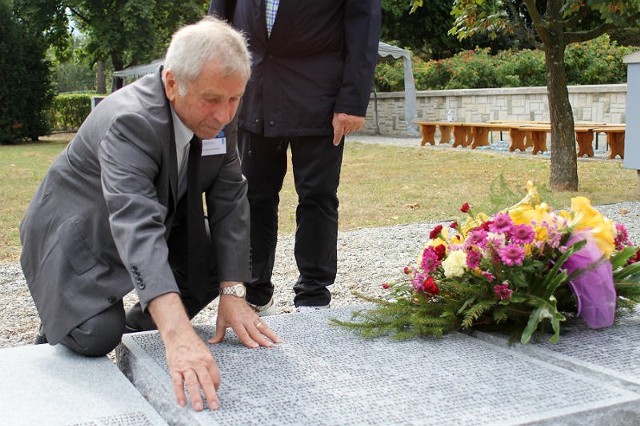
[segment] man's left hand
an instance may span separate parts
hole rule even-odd
[[[340,144],[342,137],[361,129],[365,121],[365,117],[356,116],[343,113],[334,113],[332,122],[334,133],[333,143],[336,147]]]
[[[253,309],[249,306],[244,298],[240,298],[232,295],[221,295],[218,308],[218,312],[216,324],[216,333],[214,337],[208,340],[209,343],[220,343],[224,338],[227,327],[231,327],[244,345],[250,348],[265,347],[270,347],[275,343],[280,343],[281,340],[274,331],[270,329],[266,323],[262,322],[260,318]]]

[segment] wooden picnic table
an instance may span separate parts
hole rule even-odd
[[[532,155],[547,151],[546,143],[547,135],[551,130],[550,122],[534,121],[499,121],[479,122],[419,121],[422,135],[421,146],[428,144],[435,145],[435,137],[436,127],[438,127],[441,135],[439,143],[449,143],[453,132],[453,147],[459,146],[475,148],[489,145],[488,137],[489,131],[508,131],[510,138],[509,151],[519,150],[524,152],[527,147],[532,147]],[[579,122],[574,125],[579,158],[585,155],[590,157],[594,156],[592,144],[594,135],[598,133],[606,133],[610,149],[609,158],[613,159],[617,156],[624,157],[624,139],[625,125],[611,125],[604,123],[593,123]]]

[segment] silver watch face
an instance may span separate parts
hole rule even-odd
[[[220,294],[225,295],[232,295],[238,297],[244,298],[246,294],[246,290],[244,286],[245,285],[239,284],[233,286],[221,289]]]
[[[240,285],[233,286],[234,292],[237,297],[242,297],[244,298],[246,294],[246,288],[243,286],[245,285],[238,284]]]

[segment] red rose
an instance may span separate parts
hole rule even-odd
[[[441,225],[437,225],[430,233],[429,237],[432,239],[438,238],[438,237],[441,232],[443,228],[443,226]]]
[[[458,223],[455,221],[454,221],[448,226],[452,229],[457,229],[458,227]]]
[[[446,249],[445,245],[441,244],[433,248],[438,258],[438,260],[442,260],[445,257],[446,253]]]
[[[424,280],[423,285],[424,292],[434,295],[438,295],[440,291],[436,284],[435,279],[431,276],[429,276]]]
[[[468,213],[470,209],[470,207],[469,203],[466,202],[461,206],[460,211],[464,213]]]

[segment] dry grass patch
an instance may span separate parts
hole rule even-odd
[[[476,151],[435,146],[408,148],[391,147],[348,142],[345,150],[339,194],[340,200],[340,227],[342,231],[358,228],[446,220],[459,216],[459,206],[466,201],[479,208],[489,205],[492,184],[501,174],[510,188],[523,188],[527,180],[532,180],[542,187],[549,179],[549,159],[544,157]],[[18,229],[19,223],[37,186],[54,158],[66,145],[72,135],[55,135],[40,143],[0,146],[0,261],[16,260],[20,252]],[[590,198],[595,205],[636,200],[636,171],[625,169],[620,160],[579,160],[580,194]],[[295,209],[297,202],[290,166],[281,196],[280,219],[280,232],[289,234],[295,231]],[[575,193],[554,193],[554,207],[566,207]]]
[[[450,219],[460,216],[459,208],[466,201],[479,208],[490,208],[491,185],[502,175],[509,188],[523,191],[527,180],[532,180],[539,186],[544,188],[549,178],[549,157],[489,152],[438,146],[430,147],[403,148],[353,143],[347,143],[343,164],[341,184],[339,189],[340,205],[340,229],[347,230],[362,227],[387,226],[419,222],[430,222]],[[578,194],[589,197],[595,205],[636,200],[636,171],[625,169],[620,160],[579,160],[580,193],[560,192],[552,194],[555,207],[567,207],[570,203],[570,199]],[[282,232],[293,232],[295,197],[289,173],[282,197],[280,226]]]

